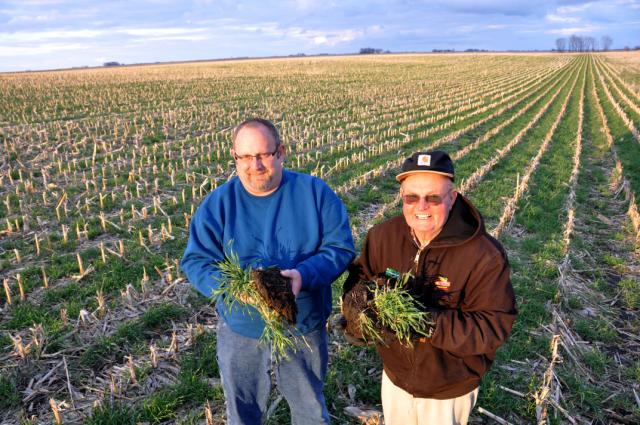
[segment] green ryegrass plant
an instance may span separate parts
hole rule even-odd
[[[627,376],[631,379],[636,381],[634,382],[640,382],[640,360],[636,360],[627,370]]]
[[[100,367],[103,363],[115,357],[116,360],[120,360],[125,357],[126,345],[133,345],[142,343],[147,335],[153,332],[163,331],[169,329],[171,325],[171,321],[175,321],[185,317],[187,310],[180,306],[169,303],[164,303],[150,308],[139,318],[121,324],[113,334],[108,336],[99,338],[80,355],[80,363],[82,366],[94,368]]]
[[[624,176],[630,184],[632,192],[635,194],[636,200],[640,198],[640,161],[638,161],[638,156],[640,148],[633,135],[613,106],[605,93],[602,83],[598,78],[595,78],[596,89],[604,111],[608,124],[609,129],[613,138],[619,159],[624,169]],[[620,99],[615,99],[614,93],[614,100],[619,103],[622,103]],[[639,127],[636,121],[636,127]]]
[[[408,273],[403,275],[392,284],[376,284],[373,290],[373,297],[366,309],[360,313],[359,318],[360,329],[364,339],[368,341],[373,341],[385,344],[387,342],[383,334],[386,329],[394,334],[399,341],[408,346],[412,346],[412,339],[419,335],[427,337],[431,336],[432,328],[435,323],[419,301],[413,298],[406,288],[406,284],[412,276]]]
[[[432,336],[430,327],[435,324],[428,312],[424,311],[424,307],[416,300],[403,288],[404,284],[400,282],[392,287],[388,286],[376,287],[374,291],[373,303],[382,325],[388,328],[396,335],[399,340],[407,345],[411,345],[411,340],[416,334],[428,337]]]
[[[219,403],[223,402],[223,393],[221,388],[209,385],[206,381],[195,375],[187,373],[180,373],[176,383],[162,389],[156,392],[143,400],[138,411],[140,420],[152,423],[160,423],[168,421],[175,422],[180,408],[188,406],[201,406],[209,400]]]
[[[8,377],[4,376],[0,376],[0,408],[4,409],[8,409],[14,407],[19,406],[21,402],[21,398],[17,389],[14,382]]]
[[[384,343],[384,339],[377,328],[374,320],[369,316],[368,309],[359,314],[358,319],[362,336],[366,340],[375,342]]]
[[[574,370],[568,368],[558,371],[558,377],[572,390],[570,394],[564,394],[564,399],[572,411],[593,412],[599,420],[598,423],[606,423],[604,420],[604,415],[602,411],[603,400],[610,395],[606,390],[595,385],[584,378],[585,377]]]
[[[599,341],[605,343],[614,343],[618,338],[616,330],[609,322],[604,319],[599,317],[593,318],[581,318],[577,319],[574,325],[574,329],[579,333],[582,338],[588,341]]]
[[[219,372],[216,353],[216,338],[215,334],[203,333],[198,335],[195,339],[192,347],[193,353],[180,359],[181,370],[185,373],[191,373],[198,376],[209,377],[219,377]]]
[[[254,308],[264,322],[264,328],[259,340],[261,344],[270,345],[273,357],[277,361],[288,357],[288,352],[297,350],[296,339],[305,337],[295,335],[294,329],[281,317],[275,311],[271,309],[259,293],[251,275],[252,270],[250,266],[243,268],[240,264],[239,255],[231,250],[229,254],[225,254],[225,259],[217,264],[220,274],[219,286],[213,292],[213,297],[225,303],[230,309],[249,306]]]
[[[116,402],[110,406],[101,406],[94,409],[90,417],[86,418],[83,422],[87,425],[135,425],[138,421],[138,411],[137,413],[133,407],[121,402]]]
[[[258,302],[259,294],[252,280],[251,275],[252,270],[251,265],[245,268],[241,268],[238,253],[232,251],[225,255],[225,259],[217,264],[220,274],[220,284],[218,288],[214,289],[213,296],[217,299],[221,299],[231,310],[239,305],[254,304]]]
[[[514,397],[505,391],[503,387],[515,388],[526,392],[532,385],[533,376],[529,374],[516,373],[493,367],[488,372],[483,378],[481,390],[479,392],[477,404],[483,406],[491,406],[492,412],[500,412],[501,417],[507,417],[516,414],[520,417],[535,417],[535,402],[533,397]],[[511,359],[521,357],[518,355],[506,355],[500,356],[501,351],[500,349],[496,363],[508,362]],[[519,423],[517,420],[511,419],[509,423]]]
[[[144,399],[140,411],[140,415],[143,420],[153,424],[169,421],[173,421],[176,417],[178,408],[185,403],[184,396],[177,394],[170,388],[165,388]]]
[[[640,284],[637,280],[630,278],[626,278],[621,280],[618,284],[625,304],[627,308],[637,310],[640,306]]]
[[[579,95],[583,73],[579,71],[572,77],[579,80],[570,94],[571,80],[534,129],[490,172],[477,190],[473,190],[473,200],[479,199],[480,210],[484,213],[494,207],[489,204],[488,196],[497,201],[492,203],[499,206],[504,195],[513,190],[513,185],[500,183],[514,177],[519,170],[523,170],[548,129],[550,121],[558,114],[560,105],[566,97],[570,96],[564,116],[557,127],[552,140],[529,184],[528,195],[519,200],[514,222],[523,231],[515,238],[509,231],[500,238],[509,253],[512,271],[511,276],[516,294],[519,313],[511,334],[505,345],[498,350],[495,364],[528,359],[533,352],[548,356],[549,338],[545,335],[533,335],[530,331],[551,320],[548,301],[554,301],[558,293],[558,265],[563,255],[562,231],[565,218],[562,212],[568,190],[567,182],[571,172],[570,161],[575,147],[574,142],[577,129]],[[492,406],[501,416],[510,418],[512,422],[524,421],[524,417],[535,417],[536,405],[532,397],[524,399],[515,398],[501,390],[501,386],[515,389],[524,393],[532,393],[538,390],[540,384],[538,376],[527,371],[520,372],[506,371],[494,366],[483,379],[479,402]]]
[[[592,372],[596,373],[598,376],[602,376],[606,372],[606,368],[610,365],[611,361],[606,354],[601,351],[596,347],[591,350],[583,353],[583,359],[586,365],[590,368]]]

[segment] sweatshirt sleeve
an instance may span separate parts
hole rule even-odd
[[[223,243],[221,239],[222,231],[221,222],[214,215],[208,207],[211,202],[203,202],[194,215],[190,224],[189,239],[181,262],[181,266],[191,284],[202,294],[207,297],[211,296],[214,289],[218,288],[219,271],[215,264],[224,259]]]
[[[373,278],[375,274],[370,263],[370,257],[369,253],[370,247],[370,232],[368,232],[363,243],[361,252],[354,262],[349,265],[348,270],[348,275],[343,285],[343,296],[349,292],[360,280],[369,280]]]
[[[324,286],[330,285],[346,268],[356,254],[346,209],[335,193],[330,192],[326,203],[320,207],[320,215],[322,230],[322,241],[316,253],[295,266],[302,276],[302,290],[312,291]],[[327,186],[325,190],[330,191]]]
[[[481,262],[472,274],[465,290],[466,294],[462,304],[459,309],[443,310],[436,313],[436,327],[431,342],[433,346],[460,356],[487,354],[492,353],[505,342],[510,332],[517,313],[515,305],[515,298],[509,275],[509,268],[506,259],[500,253]]]

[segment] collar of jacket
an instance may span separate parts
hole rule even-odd
[[[443,228],[436,238],[432,240],[428,246],[430,248],[438,248],[455,246],[463,244],[480,233],[485,233],[485,228],[483,219],[478,211],[466,197],[459,193],[450,212],[448,219]]]

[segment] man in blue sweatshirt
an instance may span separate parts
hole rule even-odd
[[[296,329],[305,339],[296,342],[298,350],[273,365],[279,389],[289,404],[293,424],[315,424],[330,423],[323,392],[328,356],[326,322],[332,308],[331,285],[353,259],[355,251],[345,207],[335,193],[319,178],[283,169],[285,150],[275,126],[268,120],[257,118],[243,122],[234,130],[232,155],[235,160],[237,175],[205,198],[191,220],[189,240],[181,264],[189,280],[199,292],[209,298],[218,286],[220,274],[217,265],[231,249],[239,256],[242,267],[278,267],[290,281],[298,309]],[[270,390],[271,348],[257,343],[265,324],[251,307],[229,310],[223,301],[215,303],[220,318],[217,333],[217,353],[227,410],[227,424],[259,424],[266,409]]]

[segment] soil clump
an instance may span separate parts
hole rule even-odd
[[[255,283],[257,290],[269,307],[275,311],[289,323],[293,325],[296,323],[297,307],[294,295],[291,288],[290,279],[280,275],[280,268],[270,267],[271,268],[252,270],[252,279]]]
[[[346,332],[352,336],[360,339],[364,339],[363,333],[362,335],[360,314],[363,313],[368,315],[372,320],[376,320],[372,310],[368,308],[370,303],[373,299],[373,292],[371,286],[376,284],[374,282],[358,281],[344,296],[342,306],[342,312],[346,320]]]

